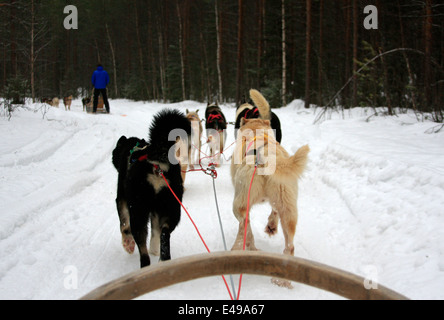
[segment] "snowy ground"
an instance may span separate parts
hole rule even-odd
[[[281,119],[283,131],[282,145],[291,153],[307,142],[312,149],[307,171],[300,183],[299,218],[295,240],[295,255],[346,270],[372,279],[413,299],[444,299],[444,133],[426,134],[426,130],[434,126],[432,122],[418,122],[413,114],[394,117],[369,117],[373,111],[360,109],[343,114],[333,114],[330,120],[314,126],[315,110],[305,110],[299,100],[275,112]],[[16,111],[10,121],[3,117],[0,121],[0,299],[76,299],[103,284],[139,268],[139,254],[129,255],[122,249],[118,218],[115,205],[117,174],[111,162],[111,153],[120,135],[146,138],[148,126],[154,113],[165,107],[199,109],[202,117],[206,105],[193,102],[166,105],[119,100],[111,101],[112,115],[91,115],[83,113],[80,101],[75,100],[71,112],[53,108],[42,118],[42,113],[23,109]],[[222,251],[223,247],[214,202],[211,178],[201,173],[187,174],[184,202],[212,251]],[[298,284],[291,290],[274,286],[267,277],[245,275],[243,283],[241,299],[337,299],[334,295]],[[142,299],[229,299],[220,276],[176,285],[147,295]],[[219,169],[216,184],[228,246],[232,246],[237,230],[237,222],[231,211],[233,192],[227,163]],[[187,217],[183,215],[180,225],[172,235],[172,259],[206,252]],[[252,226],[258,248],[270,252],[282,253],[284,242],[282,232],[270,239],[263,231],[271,208],[265,204],[252,208]],[[234,121],[235,110],[226,105],[223,110],[229,121]],[[233,126],[229,126],[228,145],[234,141]],[[32,110],[41,105],[29,105]],[[152,263],[157,263],[157,258],[152,256]]]

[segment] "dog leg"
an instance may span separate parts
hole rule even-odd
[[[130,212],[130,220],[132,232],[135,241],[138,247],[140,256],[140,264],[141,268],[151,265],[146,242],[147,240],[147,226],[149,218],[149,215],[146,208],[132,208]]]
[[[188,169],[188,164],[184,164],[182,165],[181,163],[181,169],[182,185],[186,184],[185,183],[186,173]]]
[[[130,220],[128,208],[127,203],[124,199],[116,199],[117,208],[119,216],[120,222],[120,229],[122,236],[122,243],[123,247],[128,254],[133,254],[135,249],[135,242],[131,232],[130,224]]]
[[[160,236],[160,261],[164,261],[171,260],[170,247],[170,230],[168,226],[164,227],[163,226]]]
[[[140,256],[140,267],[143,268],[150,265],[150,260],[146,243],[147,235],[145,231],[145,234],[141,233],[135,234],[134,237],[138,247]]]
[[[239,223],[239,228],[237,236],[234,244],[231,250],[233,251],[236,250],[243,250],[243,246],[245,233],[245,219],[242,219]],[[255,251],[257,251],[257,248],[255,246],[254,238],[251,227],[251,226],[250,222],[247,227],[247,235],[245,243],[245,246],[246,250]]]
[[[192,148],[191,146],[191,151],[189,153],[189,158],[188,156],[189,162],[189,166],[190,170],[194,170],[195,159],[196,149],[193,144]]]
[[[281,225],[282,227],[285,239],[285,247],[283,252],[284,254],[294,256],[294,237],[296,229],[297,219],[297,209],[293,207],[293,210],[289,210],[288,207],[285,211],[285,209],[280,210]],[[290,281],[276,278],[272,278],[272,283],[285,288],[292,289],[293,287]]]
[[[226,132],[224,131],[225,132],[220,132],[219,135],[220,138],[219,151],[217,165],[217,167],[220,167],[222,165],[222,161],[223,161],[222,155],[224,151],[225,140],[225,136]]]
[[[294,256],[294,237],[296,229],[297,219],[297,211],[296,214],[292,213],[293,212],[288,212],[288,214],[285,218],[281,217],[281,223],[285,239],[285,245],[284,254],[290,255]]]
[[[160,240],[161,232],[159,223],[159,219],[157,215],[153,215],[151,218],[151,236],[149,253],[154,254],[152,255],[159,256],[160,254]]]
[[[265,231],[270,237],[275,235],[276,234],[277,234],[278,229],[279,217],[277,212],[273,210],[268,219],[268,223],[265,229]]]

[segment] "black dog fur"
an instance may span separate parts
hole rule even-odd
[[[222,152],[223,154],[226,139],[227,135],[226,128],[227,130],[227,122],[225,116],[220,108],[217,103],[213,104],[208,104],[205,113],[205,125],[207,136],[210,142],[210,137],[214,131],[218,131],[219,135],[213,143],[210,143],[210,152],[211,156],[218,154],[219,159]],[[217,141],[219,141],[219,146],[217,142]],[[220,163],[217,164],[220,165]]]
[[[237,107],[237,115],[235,125],[235,136],[237,139],[237,133],[240,127],[241,120],[242,118],[247,119],[263,118],[263,115],[262,118],[258,109],[251,100],[247,102],[244,96],[242,103]],[[270,121],[271,128],[275,130],[276,134],[276,140],[281,144],[282,137],[282,133],[280,121],[278,117],[275,113],[270,110],[270,114],[268,117]],[[242,111],[238,112],[238,110],[243,107],[245,108]]]
[[[140,267],[151,265],[147,247],[148,222],[151,222],[150,254],[160,254],[160,261],[171,259],[170,248],[170,236],[180,221],[181,206],[167,186],[161,174],[161,171],[177,197],[181,200],[184,192],[180,163],[176,159],[175,144],[178,137],[187,142],[191,134],[191,124],[182,113],[176,110],[163,110],[155,116],[149,131],[149,142],[136,138],[127,138],[123,135],[119,140],[113,153],[113,163],[118,172],[118,183],[116,203],[119,216],[124,248],[131,254],[134,249],[134,241],[137,245],[140,255]],[[180,129],[172,136],[174,140],[169,141],[170,131]]]

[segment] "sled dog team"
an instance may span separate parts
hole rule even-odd
[[[170,236],[180,221],[181,215],[181,202],[184,191],[185,174],[189,166],[191,170],[199,162],[203,129],[197,111],[184,114],[177,110],[166,109],[156,114],[149,129],[149,137],[147,141],[143,139],[121,137],[117,143],[112,156],[113,163],[118,172],[118,180],[116,204],[119,217],[123,248],[130,254],[134,252],[136,244],[140,254],[140,267],[150,266],[149,254],[160,256],[161,261],[171,259],[170,248]],[[269,236],[277,234],[279,221],[283,230],[285,241],[284,254],[294,255],[294,238],[298,216],[297,204],[298,190],[298,180],[304,171],[309,150],[307,145],[300,148],[294,155],[290,155],[280,144],[282,133],[278,117],[272,112],[269,104],[258,90],[250,90],[251,103],[244,102],[237,108],[235,129],[236,139],[234,150],[231,160],[231,178],[235,191],[232,211],[239,222],[239,231],[231,250],[242,250],[244,241],[248,250],[256,250],[251,224],[247,225],[246,240],[244,236],[247,208],[249,204],[250,220],[253,215],[251,208],[256,204],[266,201],[271,205],[271,211],[265,231]],[[220,108],[215,104],[208,104],[205,114],[205,126],[211,155],[218,166],[225,145],[227,122]],[[149,250],[147,247],[148,223],[152,223]],[[289,286],[288,282],[279,283],[279,279],[276,284]]]

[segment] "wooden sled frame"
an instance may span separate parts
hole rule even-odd
[[[98,104],[96,112],[99,113],[106,113],[106,110],[104,106],[104,103],[102,95],[99,95],[98,100]],[[93,109],[94,91],[96,89],[93,89],[91,94],[91,98],[90,102],[86,105],[86,112],[89,113],[93,113]]]
[[[225,274],[250,274],[277,277],[308,285],[334,293],[349,299],[364,300],[407,300],[408,298],[379,284],[377,289],[369,289],[364,288],[365,279],[359,276],[309,260],[271,253],[245,251],[233,251],[198,255],[162,262],[156,265],[141,269],[100,287],[81,298],[83,300],[124,300],[133,299],[153,291],[175,284],[200,278]]]

